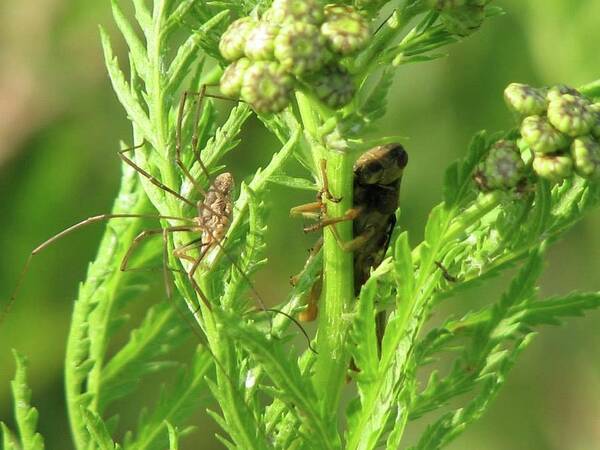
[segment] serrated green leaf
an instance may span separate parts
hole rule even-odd
[[[401,65],[412,64],[416,63],[429,62],[439,59],[445,58],[450,55],[447,53],[433,53],[425,55],[421,55],[409,56],[403,53],[394,58],[392,62],[393,66],[397,67]]]
[[[379,376],[368,385],[364,384],[360,408],[349,417],[349,421],[352,425],[349,429],[347,448],[352,449],[374,448],[379,441],[385,429],[385,425],[392,414],[403,389],[409,388],[409,384],[403,382],[414,365],[410,356],[415,332],[420,321],[418,315],[414,317],[407,323],[394,312],[389,319],[383,339],[381,355],[378,372]]]
[[[295,189],[304,190],[315,192],[319,190],[319,187],[313,182],[307,179],[303,178],[292,177],[282,174],[278,175],[274,175],[269,178],[269,182],[280,185],[288,187]]]
[[[503,295],[499,306],[502,310],[506,310],[511,306],[518,303],[532,299],[536,291],[536,283],[542,272],[544,264],[543,257],[545,253],[545,244],[538,249],[532,251],[527,261],[511,284],[509,290]]]
[[[375,298],[377,291],[378,281],[375,277],[371,277],[361,289],[351,333],[351,338],[355,344],[351,348],[351,352],[357,365],[359,371],[356,380],[360,391],[363,380],[373,380],[378,374],[378,365],[379,361],[376,328],[376,321]]]
[[[165,26],[165,30],[169,32],[178,27],[182,24],[183,20],[188,16],[193,7],[198,5],[197,0],[182,0],[169,15],[169,17]]]
[[[465,430],[467,425],[481,418],[505,381],[508,373],[521,353],[529,344],[534,334],[530,334],[522,337],[516,344],[512,351],[504,357],[502,362],[495,372],[490,376],[484,379],[483,385],[479,393],[466,407],[457,409],[444,415],[426,429],[416,446],[411,448],[414,450],[428,450],[441,448],[449,443]]]
[[[154,449],[164,448],[166,441],[165,427],[167,422],[175,426],[183,426],[186,420],[203,402],[202,393],[206,386],[206,377],[212,366],[212,359],[209,353],[199,348],[196,352],[190,366],[179,371],[178,375],[174,378],[169,390],[161,392],[158,403],[152,409],[151,414],[141,416],[139,422],[136,433],[127,442],[127,448],[131,450]]]
[[[408,412],[405,407],[405,403],[399,402],[397,409],[396,416],[394,420],[394,425],[392,430],[388,436],[386,443],[386,450],[396,450],[400,448],[401,443],[404,433],[405,427],[408,421]]]
[[[238,447],[237,447],[232,443],[228,440],[219,434],[217,432],[215,435],[216,439],[222,443],[225,447],[226,448],[230,450],[237,450]]]
[[[112,13],[115,21],[128,46],[130,59],[135,65],[136,71],[142,79],[148,79],[148,60],[145,46],[144,44],[125,15],[119,4],[118,0],[111,0]]]
[[[328,449],[337,447],[337,437],[324,428],[325,422],[320,414],[316,395],[308,379],[302,376],[297,363],[288,356],[288,351],[275,340],[268,340],[262,333],[242,322],[236,317],[232,317],[222,314],[219,319],[223,332],[232,338],[263,365],[266,373],[280,390],[285,394],[302,413],[301,417],[306,421],[307,426],[315,432],[315,437],[319,442],[319,448]]]
[[[469,344],[464,345],[449,374],[439,378],[436,373],[432,374],[426,388],[416,398],[411,411],[411,419],[416,419],[427,412],[445,405],[450,399],[476,388],[487,376],[496,376],[501,367],[512,357],[512,351],[506,347],[507,343],[522,339],[519,324],[510,318],[513,305],[527,304],[535,294],[536,284],[543,267],[543,248],[532,252],[524,265],[498,303],[492,307],[483,309],[479,314],[470,314],[464,317],[463,323],[449,321],[445,329],[433,331],[419,344],[424,346],[417,349],[418,358],[442,348],[455,338],[468,336],[470,340]],[[437,434],[442,429],[441,435],[446,436],[449,429],[442,421],[437,423]]]
[[[560,325],[560,319],[571,317],[576,317],[583,316],[586,311],[599,308],[600,306],[600,292],[583,293],[575,292],[563,297],[554,297],[541,301],[530,302],[516,308],[515,314],[523,322],[530,326],[534,326],[547,324],[552,325]]]
[[[129,340],[107,363],[102,373],[102,390],[99,403],[99,412],[103,410],[114,401],[127,395],[135,389],[139,382],[147,373],[154,372],[157,367],[151,364],[184,342],[189,335],[189,329],[181,324],[181,319],[175,312],[176,305],[164,302],[149,309],[141,325],[132,331]]]
[[[444,222],[447,216],[447,211],[446,213],[443,203],[433,208],[429,215],[428,221],[427,221],[425,229],[424,237],[425,242],[431,243],[435,243],[439,241],[442,237]]]
[[[408,233],[404,232],[398,238],[395,244],[394,253],[394,274],[396,282],[397,292],[397,308],[401,310],[409,305],[413,295],[415,282],[411,250],[408,237]]]
[[[221,22],[225,17],[229,15],[229,11],[223,10],[201,26],[199,30],[189,36],[183,45],[179,46],[177,53],[168,70],[165,92],[170,93],[175,92],[189,73],[190,68],[193,63],[198,57],[198,48],[208,32]]]
[[[550,223],[552,211],[552,204],[551,187],[549,182],[541,179],[537,187],[535,202],[531,217],[529,218],[530,224],[530,230],[528,236],[528,240],[531,242],[539,242],[540,238]]]
[[[264,415],[264,422],[266,425],[266,434],[269,436],[276,434],[281,435],[282,427],[284,427],[283,422],[288,423],[293,422],[299,424],[300,422],[297,411],[289,404],[285,402],[283,398],[275,398],[272,403],[268,406]],[[307,378],[311,376],[311,371],[317,357],[313,352],[307,351],[298,359],[298,365],[301,371],[302,376]],[[291,322],[286,319],[286,323]]]
[[[119,100],[125,109],[130,118],[142,132],[145,138],[153,147],[157,146],[153,129],[146,113],[131,93],[130,87],[118,65],[118,61],[113,52],[109,36],[101,26],[100,28],[101,40],[104,53],[105,63],[107,69],[115,92]]]
[[[2,432],[2,440],[3,446],[1,447],[5,450],[20,450],[15,440],[11,431],[4,422],[0,422],[0,429]]]
[[[207,414],[224,430],[226,431],[228,428],[227,424],[222,416],[215,412],[210,409],[206,409]],[[218,388],[213,384],[211,388],[214,394],[215,392],[215,398],[218,394]]]
[[[445,203],[447,208],[453,208],[462,202],[472,188],[472,175],[475,169],[487,151],[487,133],[484,130],[476,135],[470,143],[467,155],[463,159],[452,164],[446,171],[443,194]]]
[[[114,450],[116,447],[114,442],[111,437],[105,424],[100,416],[94,412],[86,408],[82,408],[81,411],[85,421],[87,430],[89,431],[92,441],[102,450]]]
[[[152,17],[149,9],[148,8],[147,3],[143,0],[132,0],[135,8],[135,17],[140,26],[144,32],[146,36],[150,35],[152,28]]]
[[[165,420],[165,424],[167,428],[169,440],[169,450],[178,450],[179,448],[179,437],[178,433],[176,429],[170,422],[166,421]]]
[[[44,450],[44,444],[43,438],[36,430],[38,419],[38,413],[36,408],[32,407],[30,403],[31,397],[31,390],[27,384],[27,368],[28,364],[26,358],[20,354],[16,350],[12,350],[16,365],[16,369],[15,376],[11,383],[13,397],[14,399],[14,412],[20,437],[21,444],[24,450]]]
[[[359,113],[362,120],[368,124],[386,115],[387,101],[389,92],[393,84],[395,70],[390,68],[383,69],[383,71],[377,84],[368,93],[364,92],[367,89],[361,89],[358,94],[361,105],[359,108]],[[364,99],[359,97],[365,97]]]

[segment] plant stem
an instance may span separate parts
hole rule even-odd
[[[377,57],[388,44],[401,34],[405,27],[411,19],[421,11],[420,6],[411,4],[403,6],[400,10],[396,9],[389,17],[373,37],[371,45],[362,53],[357,58],[353,65],[352,71],[358,74],[358,79],[362,79],[367,75],[372,72]]]
[[[589,97],[596,98],[600,97],[600,79],[598,79],[579,88],[580,92],[585,95]]]
[[[342,249],[331,229],[325,228],[324,233],[324,241],[323,252],[324,294],[321,304],[317,341],[318,356],[315,371],[315,386],[322,403],[324,417],[336,417],[332,412],[337,410],[339,398],[348,362],[345,350],[345,336],[348,323],[345,317],[346,307],[354,297],[353,254]],[[327,217],[341,217],[353,204],[353,182],[352,161],[348,153],[328,150],[314,139],[317,134],[319,121],[315,107],[307,96],[299,92],[296,97],[304,126],[310,137],[314,163],[318,167],[321,159],[326,159],[329,188],[332,194],[341,200],[337,202],[326,201]],[[352,221],[345,221],[335,225],[340,239],[345,242],[352,239]],[[327,121],[328,117],[323,117],[321,121]]]
[[[320,314],[317,345],[319,356],[316,368],[316,385],[322,396],[324,411],[336,411],[340,393],[348,363],[345,351],[345,339],[348,322],[345,318],[346,306],[350,304],[354,298],[353,254],[342,249],[331,229],[325,229],[324,234],[324,289],[325,295]],[[327,211],[329,217],[339,217],[352,207],[353,181],[352,163],[349,154],[329,151],[327,155],[327,169],[330,189],[335,196],[342,199],[339,203],[327,202]],[[344,242],[352,240],[352,221],[346,221],[335,225],[339,235]]]

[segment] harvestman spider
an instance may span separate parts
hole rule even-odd
[[[192,285],[202,301],[208,309],[212,309],[211,304],[194,278],[203,258],[217,245],[247,282],[258,301],[262,310],[282,314],[297,325],[309,343],[309,347],[313,351],[307,333],[295,319],[286,313],[275,309],[267,309],[262,299],[245,273],[224,248],[222,242],[228,230],[233,207],[232,198],[234,183],[232,173],[225,172],[218,175],[208,189],[204,189],[193,176],[183,162],[181,141],[186,102],[190,95],[200,96],[194,118],[194,130],[192,138],[192,149],[194,160],[198,164],[206,178],[210,180],[210,174],[200,157],[198,147],[199,143],[198,124],[200,119],[203,99],[206,94],[204,85],[199,93],[184,92],[179,104],[176,130],[175,163],[196,190],[202,195],[203,199],[197,202],[190,200],[166,185],[134,162],[126,154],[145,144],[118,151],[118,155],[124,162],[155,186],[188,205],[196,208],[197,216],[193,218],[156,214],[103,214],[90,217],[58,233],[35,248],[30,254],[20,275],[14,291],[8,303],[0,313],[0,324],[16,300],[18,292],[34,256],[58,240],[76,230],[90,224],[112,219],[129,218],[150,218],[184,222],[185,224],[144,230],[135,237],[122,260],[120,267],[122,271],[128,270],[128,262],[137,246],[148,237],[161,234],[163,238],[163,269],[168,298],[172,297],[171,284],[167,271],[178,270],[167,268],[168,254],[168,234],[178,232],[200,233],[200,237],[173,249],[173,255],[177,258],[186,260],[192,263],[191,268],[187,274]],[[199,249],[201,255],[197,258],[190,256],[188,252]]]

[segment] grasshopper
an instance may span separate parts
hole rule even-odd
[[[400,189],[403,172],[408,162],[408,154],[400,144],[389,144],[375,147],[362,154],[354,165],[353,207],[348,210],[340,217],[326,217],[326,211],[323,201],[323,196],[335,202],[337,199],[329,192],[325,166],[325,162],[321,162],[323,185],[316,202],[292,208],[291,215],[320,219],[316,224],[305,227],[306,232],[316,231],[331,225],[333,233],[341,248],[354,254],[354,292],[357,297],[361,288],[370,277],[371,270],[381,264],[387,250],[396,221],[395,213],[398,206]],[[299,319],[306,321],[315,320],[318,308],[316,303],[320,295],[322,276],[310,292],[306,309]],[[343,242],[335,228],[335,224],[349,220],[353,220],[353,240]],[[382,339],[385,323],[385,312],[381,311],[377,316],[377,331],[379,339]]]

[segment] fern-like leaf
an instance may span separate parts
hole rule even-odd
[[[580,317],[584,315],[586,311],[599,308],[600,306],[600,292],[583,293],[575,292],[563,297],[553,297],[543,301],[539,301],[531,302],[516,308],[515,314],[524,323],[530,326],[545,325],[560,325],[563,318],[576,317]]]
[[[189,366],[180,370],[169,389],[162,389],[158,402],[152,408],[152,413],[148,415],[141,415],[135,436],[131,435],[126,440],[126,447],[131,450],[161,449],[165,447],[167,438],[166,425],[168,423],[174,426],[183,426],[188,417],[197,409],[202,402],[202,395],[206,388],[205,380],[212,366],[212,359],[209,353],[200,348],[198,348]]]
[[[295,405],[307,427],[315,433],[315,440],[320,443],[318,448],[328,449],[337,448],[337,438],[322,426],[326,423],[320,415],[316,395],[308,379],[303,377],[296,362],[288,357],[288,351],[277,341],[270,341],[260,332],[242,322],[237,318],[224,315],[220,318],[223,331],[238,343],[264,366],[266,374],[272,379],[279,391],[279,395],[287,397],[291,403]]]
[[[13,349],[13,354],[16,364],[16,369],[15,376],[11,384],[14,401],[14,412],[19,432],[21,445],[24,450],[44,450],[44,442],[43,438],[36,430],[38,419],[38,410],[30,404],[31,396],[31,390],[27,384],[27,359]],[[3,427],[4,438],[8,442],[10,438],[7,427]]]
[[[99,415],[88,409],[82,407],[82,414],[85,420],[87,430],[90,434],[92,442],[101,450],[114,450],[119,447],[114,442],[111,437],[107,426]]]
[[[175,305],[164,302],[149,309],[140,327],[131,332],[130,340],[116,353],[106,365],[102,372],[102,388],[98,410],[102,411],[115,400],[126,396],[132,392],[144,376],[165,367],[165,363],[157,364],[159,360],[183,342],[189,334],[187,328],[181,322],[181,318],[176,314]]]
[[[486,132],[482,131],[475,136],[470,144],[465,158],[452,164],[447,170],[445,175],[444,190],[444,201],[447,208],[452,208],[460,204],[472,188],[472,176],[476,167],[486,153],[488,145],[488,141]]]

